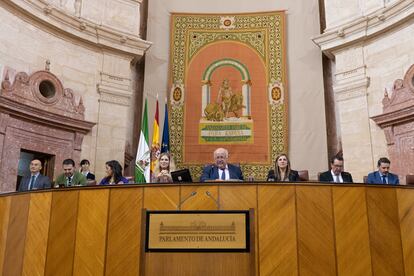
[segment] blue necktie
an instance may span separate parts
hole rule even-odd
[[[386,175],[382,175],[382,182],[383,184],[387,184],[386,179]]]
[[[28,190],[31,190],[33,188],[35,180],[35,177],[36,176],[32,175],[29,183]]]
[[[224,180],[226,179],[225,174],[225,169],[223,169],[222,172],[221,179]]]

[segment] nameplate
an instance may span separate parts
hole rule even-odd
[[[179,251],[215,251],[220,252],[224,251],[231,252],[249,252],[249,239],[250,235],[249,218],[249,211],[147,211],[146,216],[146,234],[145,249],[147,252],[154,251],[168,251],[172,252]]]

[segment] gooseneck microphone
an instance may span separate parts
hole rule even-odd
[[[220,205],[219,201],[215,198],[213,196],[211,193],[212,192],[206,191],[205,194],[214,201],[218,209],[220,209]]]
[[[181,210],[181,207],[183,203],[184,203],[190,198],[196,195],[198,193],[195,191],[193,191],[189,194],[191,195],[189,195],[182,200],[181,200],[177,206],[177,210]]]

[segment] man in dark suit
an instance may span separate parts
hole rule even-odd
[[[37,159],[33,159],[30,164],[30,175],[22,178],[19,187],[18,191],[26,191],[40,189],[46,189],[51,188],[51,183],[50,178],[41,174],[40,175],[41,168],[42,170],[42,165],[41,161]]]
[[[228,159],[228,151],[223,148],[219,148],[214,151],[214,156],[215,164],[206,166],[203,170],[203,172],[200,178],[200,182],[210,181],[212,180],[219,181],[234,180],[232,179],[244,180],[242,172],[239,166],[232,165],[227,163]]]
[[[372,184],[391,184],[395,185],[399,184],[399,180],[398,175],[389,172],[390,168],[390,161],[388,158],[382,157],[377,161],[378,170],[369,174],[368,175],[367,179],[367,183]]]
[[[344,164],[344,160],[343,157],[339,156],[333,156],[330,161],[331,165],[331,170],[324,172],[320,174],[319,181],[324,182],[346,183],[352,183],[353,181],[351,174],[343,171]]]

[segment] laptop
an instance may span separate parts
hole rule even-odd
[[[192,182],[192,178],[189,169],[181,169],[183,170],[179,170],[171,172],[171,176],[173,180],[174,183],[191,182]]]

